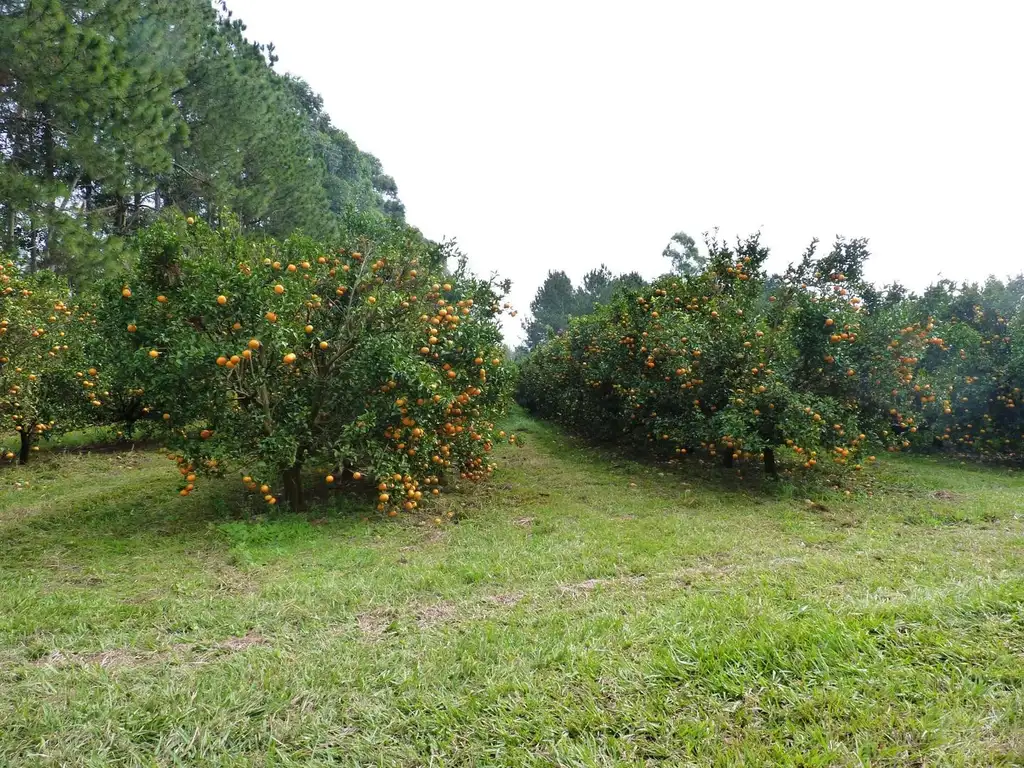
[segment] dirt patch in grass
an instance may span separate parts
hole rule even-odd
[[[589,579],[578,583],[561,585],[558,590],[562,595],[574,598],[581,597],[602,586],[638,586],[646,580],[646,576],[640,575]]]
[[[254,646],[267,644],[266,639],[256,632],[250,632],[243,636],[230,637],[224,640],[208,646],[196,643],[176,643],[163,650],[147,651],[131,648],[118,648],[90,653],[63,652],[57,649],[33,662],[34,666],[52,666],[57,667],[97,665],[109,669],[139,666],[145,664],[157,663],[175,657],[194,655],[188,662],[193,663],[204,663],[221,652],[240,652]]]
[[[431,528],[424,536],[420,543],[424,545],[437,544],[443,542],[447,539],[447,533],[445,530],[438,528]]]
[[[947,490],[938,490],[931,493],[930,497],[936,500],[951,502],[961,500],[964,496]]]
[[[267,644],[267,642],[259,633],[251,632],[241,637],[233,637],[226,640],[215,647],[235,652],[241,651],[253,646]]]
[[[106,651],[86,654],[66,653],[56,650],[34,662],[35,666],[50,666],[61,667],[73,665],[79,665],[84,666],[97,665],[104,668],[113,668],[130,665],[134,665],[141,659],[140,655],[126,649],[113,649]]]
[[[523,593],[516,593],[512,593],[493,595],[486,597],[487,602],[502,606],[513,606],[519,603],[524,597]]]
[[[522,517],[524,518],[519,518],[512,521],[512,524],[519,527],[530,527],[534,522],[534,518],[528,517]]]
[[[370,640],[379,640],[388,632],[392,630],[397,618],[397,614],[393,609],[381,608],[359,614],[356,619],[357,626],[364,638]]]
[[[426,606],[422,606],[416,610],[416,620],[417,626],[421,629],[425,629],[441,623],[448,622],[455,618],[458,612],[456,606],[452,603],[448,601],[438,603]]]

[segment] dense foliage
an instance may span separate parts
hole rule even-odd
[[[828,255],[818,255],[815,243],[785,275],[769,277],[763,266],[768,253],[755,236],[732,248],[716,240],[709,241],[707,267],[700,273],[669,275],[637,290],[623,291],[594,314],[574,319],[563,334],[541,345],[521,366],[520,400],[537,413],[563,422],[586,435],[680,457],[698,451],[721,456],[727,465],[740,458],[761,458],[773,473],[779,451],[808,469],[824,459],[858,468],[868,447],[882,446],[892,450],[950,444],[1013,456],[1020,454],[1023,437],[1019,412],[1023,280],[960,288],[942,283],[918,299],[894,289],[882,293],[863,281],[862,266],[867,253],[865,240],[838,241]]]
[[[365,476],[377,484],[382,510],[412,509],[451,475],[477,478],[491,471],[487,454],[502,435],[494,426],[512,386],[496,317],[508,287],[473,279],[451,246],[432,243],[406,224],[396,183],[325,114],[322,99],[302,80],[276,72],[273,46],[251,43],[224,4],[198,0],[0,0],[0,322],[0,425],[18,436],[18,449],[0,452],[5,460],[26,462],[38,440],[62,429],[111,424],[130,437],[141,423],[174,446],[187,495],[201,473],[244,466],[246,486],[270,502],[302,503],[304,469],[318,469],[328,483]],[[575,286],[564,271],[550,271],[531,306],[519,391],[523,403],[588,435],[679,458],[700,451],[732,462],[759,457],[775,473],[778,459],[810,468],[825,460],[858,468],[871,449],[943,449],[1019,458],[1024,451],[1024,278],[973,285],[940,282],[918,297],[894,285],[882,291],[863,280],[866,240],[839,241],[823,256],[815,244],[782,276],[766,273],[767,251],[756,236],[732,246],[711,238],[705,256],[685,232],[676,232],[663,251],[673,272],[649,284],[635,273],[614,276],[603,264]]]
[[[304,469],[320,469],[327,484],[366,477],[378,485],[381,509],[411,509],[452,475],[477,478],[492,470],[487,455],[498,436],[493,425],[511,390],[496,319],[506,287],[473,279],[453,244],[433,244],[406,223],[395,181],[328,118],[321,98],[299,79],[276,72],[273,46],[251,43],[224,3],[205,0],[0,0],[0,251],[8,254],[0,273],[0,419],[21,438],[19,451],[4,450],[5,459],[27,461],[36,440],[56,430],[108,424],[131,438],[141,426],[175,448],[187,496],[200,474],[244,466],[247,486],[273,504],[283,495],[294,507],[302,504]]]
[[[335,237],[345,209],[375,210],[401,219],[404,213],[394,180],[383,173],[379,160],[363,152],[324,114],[322,100],[301,80],[275,72],[273,47],[247,42],[242,24],[225,9],[199,0],[0,0],[0,249],[32,270],[48,265],[82,284],[93,278],[98,268],[118,259],[120,237],[137,231],[169,205],[216,224],[227,209],[248,229],[283,237],[299,228],[315,237]]]
[[[9,428],[19,436],[19,451],[4,451],[3,458],[25,463],[39,438],[56,430],[81,424],[89,418],[86,414],[90,404],[98,404],[94,391],[96,370],[86,371],[83,365],[83,339],[92,332],[92,319],[68,303],[68,286],[50,272],[31,275],[20,274],[13,262],[0,263],[0,422],[5,433]]]
[[[113,400],[112,418],[153,421],[167,428],[166,437],[180,458],[186,495],[204,471],[219,472],[227,463],[246,469],[246,484],[274,504],[281,493],[296,507],[302,504],[302,468],[317,467],[330,483],[345,477],[366,477],[379,485],[381,508],[414,508],[425,493],[436,493],[445,475],[480,478],[492,470],[487,456],[498,437],[493,420],[502,413],[511,385],[496,321],[501,296],[490,283],[446,271],[445,252],[404,225],[387,218],[366,216],[350,220],[340,249],[298,235],[282,241],[244,236],[237,227],[212,228],[178,218],[149,227],[139,239],[140,263],[123,279],[106,287],[97,307],[100,379]]]
[[[628,273],[616,276],[603,264],[598,268],[590,271],[584,275],[581,285],[575,287],[565,271],[550,271],[530,304],[531,316],[523,325],[526,337],[525,341],[527,349],[532,349],[548,337],[565,332],[571,318],[586,315],[594,311],[597,306],[607,303],[618,289],[643,285],[643,278],[638,273]]]

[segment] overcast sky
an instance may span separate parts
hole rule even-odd
[[[516,3],[380,0],[232,0],[231,7],[247,24],[250,38],[276,43],[280,69],[304,77],[323,97],[334,122],[382,162],[396,180],[410,221],[431,237],[456,236],[478,273],[498,272],[514,281],[512,299],[522,315],[549,269],[564,269],[575,279],[603,261],[615,272],[636,270],[650,277],[666,270],[661,251],[673,232],[682,229],[696,238],[714,226],[731,239],[761,229],[776,269],[797,258],[813,235],[829,242],[836,234],[871,238],[870,278],[922,287],[936,277],[975,278],[1024,270],[1024,43],[1024,2],[685,2],[520,0]]]

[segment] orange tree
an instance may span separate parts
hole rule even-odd
[[[82,424],[92,403],[98,403],[102,394],[96,390],[95,371],[84,370],[81,341],[92,320],[68,304],[69,290],[67,284],[49,272],[23,274],[12,261],[0,265],[0,418],[4,431],[11,429],[20,436],[19,452],[5,451],[2,458],[26,463],[38,438],[54,431]]]
[[[541,346],[522,366],[519,393],[522,403],[543,415],[556,418],[591,436],[633,444],[668,455],[687,455],[697,450],[721,457],[726,466],[745,458],[761,457],[772,474],[780,448],[808,469],[827,456],[839,464],[853,463],[867,441],[902,446],[904,430],[915,429],[910,409],[913,403],[919,337],[893,314],[870,320],[859,291],[859,266],[866,254],[861,241],[839,242],[828,256],[818,257],[814,248],[782,278],[770,280],[762,268],[768,252],[754,236],[732,248],[715,240],[709,242],[709,261],[704,273],[687,278],[669,275],[638,291],[622,293],[593,316],[573,321],[565,334]]]
[[[166,430],[183,474],[182,494],[190,494],[202,472],[221,472],[229,462],[241,468],[246,486],[273,505],[281,497],[294,507],[303,505],[303,468],[318,468],[329,485],[347,477],[376,483],[381,510],[415,509],[426,495],[438,495],[446,477],[481,478],[493,469],[488,455],[499,436],[493,423],[504,409],[511,384],[496,320],[500,295],[490,283],[448,273],[440,250],[404,224],[367,214],[348,220],[344,247],[328,246],[298,235],[282,242],[245,237],[234,226],[216,230],[181,219],[161,221],[139,236],[139,265],[105,291],[96,309],[106,350],[100,378],[111,377],[131,417],[149,419]]]
[[[1004,282],[991,277],[984,285],[968,284],[958,286],[947,280],[931,286],[919,299],[909,302],[919,316],[927,316],[942,344],[923,360],[923,365],[938,383],[936,397],[925,398],[920,405],[924,445],[932,444],[981,455],[1019,457],[1024,449],[1024,339],[1021,326],[1024,322],[1024,277]]]

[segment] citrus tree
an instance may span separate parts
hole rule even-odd
[[[778,451],[809,469],[827,457],[834,463],[854,465],[867,442],[901,447],[903,430],[916,429],[909,411],[915,400],[917,349],[924,345],[915,327],[898,326],[897,315],[871,319],[860,294],[859,267],[866,253],[860,241],[841,241],[823,258],[811,247],[801,262],[781,278],[770,280],[763,268],[768,252],[755,236],[732,247],[716,240],[708,241],[709,258],[704,272],[687,277],[667,276],[638,291],[621,293],[592,317],[573,321],[565,334],[542,345],[522,366],[519,392],[523,404],[594,437],[632,443],[662,454],[684,456],[698,451],[718,457],[728,466],[742,459],[762,458],[769,473],[776,472]]]
[[[89,408],[99,404],[102,396],[96,389],[95,371],[83,367],[82,338],[91,326],[91,319],[69,304],[68,285],[48,271],[24,275],[12,261],[0,264],[0,418],[4,432],[11,430],[19,436],[19,451],[5,451],[2,458],[26,463],[39,438],[53,431],[70,428],[84,423]]]
[[[992,278],[983,285],[956,285],[949,281],[938,282],[910,304],[918,314],[927,315],[946,354],[933,353],[924,359],[923,365],[937,382],[937,396],[920,403],[924,437],[922,444],[941,445],[963,452],[1011,458],[1020,456],[1024,447],[1024,407],[1022,391],[1024,384],[1024,337],[1020,331],[1024,313],[1024,277],[1005,282]]]
[[[490,283],[448,273],[439,249],[403,223],[368,214],[348,221],[344,247],[329,246],[298,235],[282,242],[244,236],[233,226],[215,230],[189,219],[167,219],[139,236],[139,265],[105,291],[96,309],[108,352],[99,374],[111,376],[134,417],[149,419],[164,428],[174,446],[184,481],[181,493],[190,494],[202,472],[221,472],[228,464],[239,467],[246,485],[272,505],[282,498],[296,508],[303,504],[305,469],[316,470],[328,485],[349,478],[374,482],[382,511],[414,510],[426,496],[439,494],[446,477],[479,478],[493,470],[489,454],[499,436],[493,422],[503,412],[511,384],[497,323],[500,294]]]

